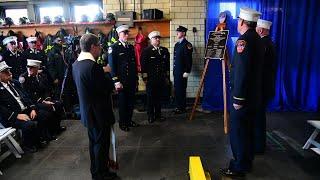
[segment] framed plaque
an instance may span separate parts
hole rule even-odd
[[[226,47],[227,40],[228,38],[229,30],[223,30],[221,31],[211,31],[209,32],[207,44],[205,54],[205,59],[224,59]]]

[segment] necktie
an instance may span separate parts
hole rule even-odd
[[[159,55],[161,55],[160,49],[161,48],[157,47],[157,52],[158,50]]]
[[[10,90],[11,90],[14,95],[14,96],[19,97],[19,96],[17,92],[9,82],[8,85],[8,86]]]

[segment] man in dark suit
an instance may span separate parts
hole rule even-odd
[[[230,160],[229,167],[220,171],[222,175],[233,178],[238,177],[244,177],[247,172],[251,171],[252,167],[252,162],[254,158],[253,140],[254,124],[254,120],[259,112],[262,104],[262,95],[261,91],[262,75],[262,69],[264,57],[263,45],[259,35],[255,32],[256,25],[261,13],[249,8],[241,8],[238,23],[238,31],[241,35],[237,40],[233,58],[231,62],[230,75],[230,83],[231,87],[230,100],[230,142],[233,155],[233,159]]]
[[[159,31],[153,31],[148,35],[151,44],[146,48],[142,51],[141,62],[141,70],[143,74],[143,78],[146,83],[147,93],[148,117],[149,124],[156,120],[163,121],[165,117],[161,117],[161,100],[163,93],[168,85],[170,76],[170,55],[168,49],[160,45],[160,40],[161,36]]]
[[[128,43],[129,29],[128,25],[121,25],[116,30],[119,36],[119,40],[108,48],[108,60],[112,70],[111,74],[115,83],[115,87],[119,94],[119,126],[121,130],[125,131],[129,131],[131,129],[128,127],[135,127],[140,126],[132,120],[133,111],[134,107],[135,96],[137,81],[138,81],[136,64],[134,46]]]
[[[34,146],[38,145],[41,136],[43,136],[42,132],[47,128],[48,121],[48,117],[46,113],[38,111],[39,110],[26,95],[20,85],[18,81],[12,81],[12,75],[10,71],[11,67],[9,67],[3,60],[0,64],[0,113],[2,117],[2,124],[6,127],[14,127],[22,130],[23,138],[23,145],[26,151],[34,152],[38,149]]]
[[[92,178],[96,180],[112,179],[116,178],[116,174],[109,171],[107,165],[110,142],[110,130],[115,121],[111,101],[111,94],[114,88],[112,80],[107,78],[104,74],[103,68],[96,61],[100,54],[101,50],[98,37],[93,34],[84,34],[80,40],[80,44],[81,52],[77,60],[73,65],[73,76],[77,89],[80,105],[81,121],[84,126],[88,128],[89,148],[91,163],[91,170]]]
[[[272,22],[265,20],[259,19],[257,22],[257,26],[256,31],[260,36],[264,46],[264,56],[265,54],[263,67],[262,84],[262,107],[261,111],[258,116],[255,120],[254,125],[254,150],[256,154],[264,154],[266,145],[266,110],[267,106],[270,101],[274,96],[275,92],[275,84],[276,66],[277,68],[276,59],[276,54],[274,45],[269,34]]]
[[[186,40],[186,33],[188,29],[182,26],[180,26],[176,29],[177,33],[177,38],[180,40],[175,44],[174,51],[174,64],[173,68],[174,82],[174,91],[175,101],[177,108],[173,111],[177,114],[179,114],[185,112],[186,104],[186,92],[188,77],[191,71],[192,63],[192,56],[193,48],[191,43]]]

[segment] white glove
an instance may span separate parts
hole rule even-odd
[[[184,72],[183,74],[183,78],[187,78],[189,74],[189,73]]]
[[[244,106],[240,105],[233,103],[233,107],[237,110],[241,109],[241,108]]]
[[[122,89],[123,88],[123,84],[122,86],[121,82],[116,82],[115,85],[115,89],[118,90]]]

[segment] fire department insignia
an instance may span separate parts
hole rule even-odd
[[[108,54],[111,54],[112,52],[112,48],[110,46],[108,49]]]
[[[237,48],[237,52],[240,53],[242,53],[244,50],[246,45],[246,41],[242,40],[238,40],[236,43]]]
[[[193,48],[191,43],[188,43],[187,46],[188,49],[191,50]]]

